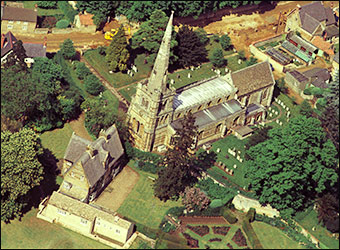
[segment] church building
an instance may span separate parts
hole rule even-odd
[[[265,61],[228,74],[224,76],[216,76],[198,81],[177,89],[168,84],[168,70],[170,51],[170,43],[172,30],[173,12],[168,22],[164,36],[149,79],[144,80],[138,83],[136,91],[128,110],[127,121],[129,125],[130,133],[134,141],[134,146],[143,151],[163,151],[169,146],[172,137],[181,125],[180,120],[190,111],[196,119],[195,123],[198,127],[198,135],[196,139],[196,147],[209,141],[221,138],[244,126],[251,125],[265,120],[266,109],[271,103],[275,82],[269,62]]]

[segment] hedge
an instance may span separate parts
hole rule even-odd
[[[224,208],[223,208],[222,212],[222,216],[231,224],[233,224],[237,222],[237,218],[228,210],[230,209]]]
[[[159,169],[157,165],[153,164],[154,163],[140,161],[136,161],[136,167],[143,171],[148,172],[153,174],[157,174],[158,170]]]
[[[168,209],[166,213],[167,216],[169,214],[176,217],[182,216],[185,213],[183,213],[185,209],[185,207],[172,207]]]
[[[223,201],[220,199],[215,199],[213,200],[212,200],[209,206],[212,208],[215,208],[220,207],[224,205]]]
[[[251,244],[254,249],[264,249],[255,232],[249,221],[249,218],[246,217],[243,221],[242,224],[242,228],[246,234]]]
[[[254,221],[255,217],[256,210],[255,209],[255,208],[250,208],[247,213],[246,216],[246,217],[249,221],[250,223]]]
[[[67,19],[72,23],[74,22],[74,18],[78,13],[78,11],[73,9],[71,5],[66,1],[58,1],[58,6],[60,9],[64,14]]]
[[[64,19],[61,20],[56,23],[56,28],[63,29],[67,28],[69,26],[70,22],[68,20]]]

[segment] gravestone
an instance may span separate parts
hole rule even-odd
[[[219,148],[218,147],[216,151],[217,153],[221,152],[221,149]]]
[[[171,78],[170,83],[170,84],[174,84],[175,83],[173,78],[172,80]]]
[[[241,59],[238,59],[238,63],[239,65],[243,62],[242,61]]]
[[[229,71],[229,70],[226,66],[225,71],[227,74]]]
[[[236,169],[237,167],[236,163],[235,165],[234,163],[233,168]]]
[[[130,75],[131,71],[132,70],[127,70],[127,74]]]
[[[189,72],[188,74],[188,78],[191,78],[191,74]]]
[[[278,115],[278,111],[275,111],[275,115]]]
[[[133,71],[137,73],[138,70],[136,66],[134,65],[133,64],[132,69]]]
[[[113,74],[113,71],[109,71],[110,74]]]

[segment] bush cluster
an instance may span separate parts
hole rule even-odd
[[[69,20],[70,23],[72,23],[74,22],[74,18],[78,13],[78,11],[73,9],[71,5],[66,1],[58,1],[58,6],[62,12],[63,12],[65,17]]]
[[[233,224],[237,222],[237,218],[228,210],[230,209],[224,208],[223,209],[222,216],[231,224]]]
[[[137,165],[137,166],[140,170],[154,174],[156,174],[158,171],[158,166],[152,163],[148,162],[138,161],[136,165]]]
[[[70,23],[69,21],[65,19],[62,19],[56,23],[56,28],[63,29],[67,28],[68,27]]]

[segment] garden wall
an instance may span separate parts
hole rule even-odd
[[[34,33],[41,34],[48,34],[49,28],[36,28],[34,31]]]
[[[52,28],[52,34],[65,34],[73,32],[77,31],[73,28],[66,28],[64,29]]]
[[[232,202],[234,205],[236,209],[241,210],[245,212],[248,212],[251,207],[255,208],[257,214],[263,214],[269,217],[273,218],[274,216],[279,217],[279,211],[273,208],[268,204],[267,206],[261,206],[261,205],[258,200],[248,198],[239,194],[236,196],[235,196]]]

